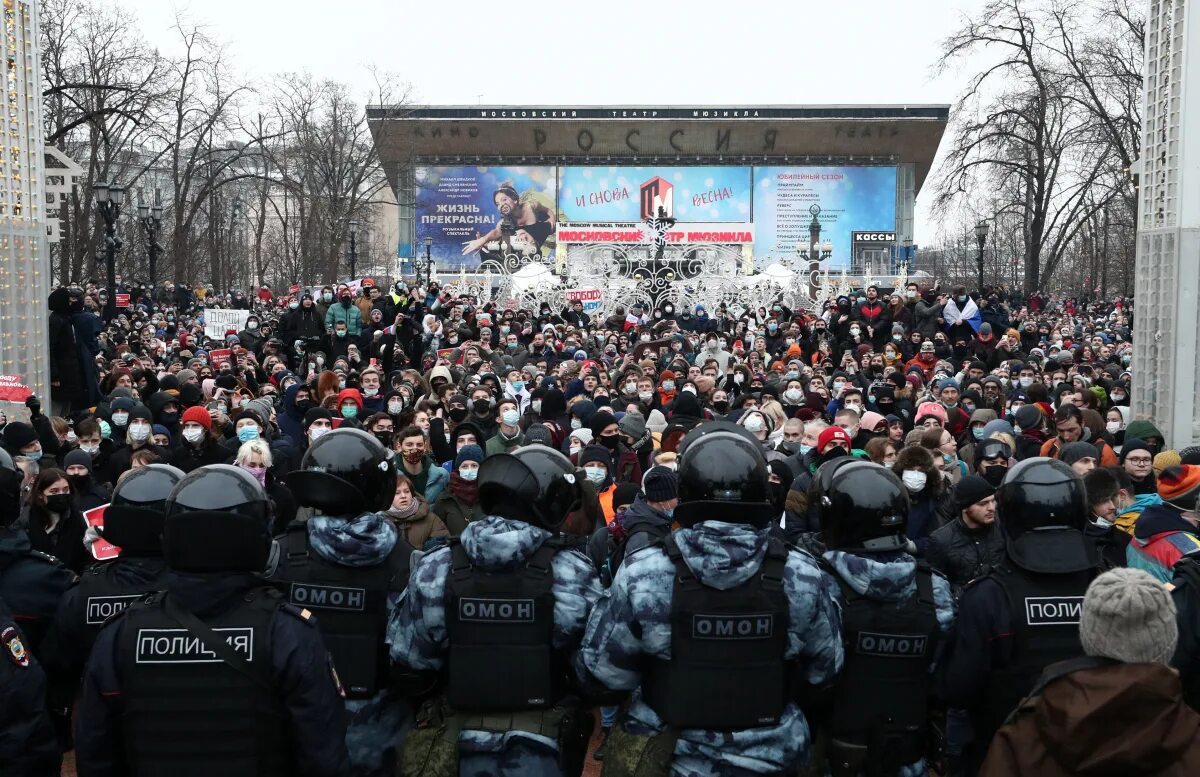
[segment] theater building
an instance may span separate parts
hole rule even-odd
[[[559,268],[614,252],[645,252],[667,262],[706,251],[736,255],[747,273],[785,254],[820,254],[829,269],[888,275],[911,251],[915,200],[928,175],[948,119],[947,105],[626,107],[519,106],[369,107],[368,123],[399,206],[399,254],[405,272],[428,256],[439,273],[479,270],[481,263],[516,257],[554,261]]]

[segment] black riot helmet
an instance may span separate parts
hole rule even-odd
[[[1088,511],[1082,479],[1067,465],[1059,460],[1036,456],[1020,462],[1010,470],[996,493],[998,508],[1005,530],[1008,554],[1017,565],[1033,572],[1059,573],[1076,572],[1096,565],[1092,544],[1086,541],[1082,532],[1087,522]]]
[[[814,482],[815,498],[812,503],[816,505],[824,543],[827,548],[855,552],[889,552],[901,549],[906,545],[907,518],[910,506],[906,489],[900,479],[889,469],[877,464],[844,456],[826,463],[818,469]]]
[[[191,572],[261,572],[266,566],[271,544],[271,506],[265,491],[255,478],[242,468],[217,463],[194,470],[177,483],[167,498],[163,534],[164,556],[170,569]]]
[[[104,539],[120,547],[123,555],[159,555],[162,551],[162,538],[166,501],[173,489],[186,475],[180,470],[167,464],[153,464],[127,472],[122,476],[112,494],[111,502],[104,514],[104,524],[101,532]]]
[[[332,430],[311,443],[301,463],[301,469],[286,475],[285,481],[300,506],[309,507],[323,514],[335,516],[356,516],[366,512],[376,512],[388,509],[395,496],[397,474],[392,452],[386,448],[372,435],[360,429],[345,429]]]
[[[765,527],[776,514],[770,504],[769,474],[761,443],[742,427],[729,421],[713,421],[700,424],[685,435],[679,446],[678,473],[679,504],[674,515],[681,526],[689,527],[706,519],[748,524],[760,528]]]
[[[580,506],[582,493],[582,478],[564,454],[547,446],[533,445],[521,447],[511,454],[499,454],[487,457],[480,466],[478,479],[480,505],[484,513],[522,521],[556,532],[569,513]]]

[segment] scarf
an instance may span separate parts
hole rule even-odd
[[[399,522],[406,521],[414,516],[418,511],[420,507],[420,500],[413,494],[408,508],[402,510],[394,507],[389,508],[387,513],[390,517]]]
[[[451,474],[449,486],[451,493],[454,497],[467,506],[474,506],[478,501],[479,493],[477,481],[467,481],[461,478],[458,472],[454,472]]]

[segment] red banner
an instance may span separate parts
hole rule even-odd
[[[293,283],[289,288],[289,293],[294,295],[298,293],[301,289],[301,284],[297,283]]]
[[[0,400],[16,402],[23,402],[33,393],[31,388],[23,384],[20,376],[16,375],[0,375]]]
[[[130,307],[130,295],[127,293],[117,293],[114,298],[115,300],[115,306],[119,308],[126,308]]]
[[[90,547],[91,552],[94,558],[100,561],[110,560],[119,556],[121,548],[99,537]],[[83,514],[88,525],[93,527],[102,528],[104,523],[104,517],[108,504],[87,511]]]
[[[213,349],[209,354],[210,363],[215,366],[219,366],[222,361],[230,361],[232,357],[232,353],[231,349]]]

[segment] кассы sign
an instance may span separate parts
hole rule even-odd
[[[895,243],[897,234],[893,231],[851,231],[851,243]]]

